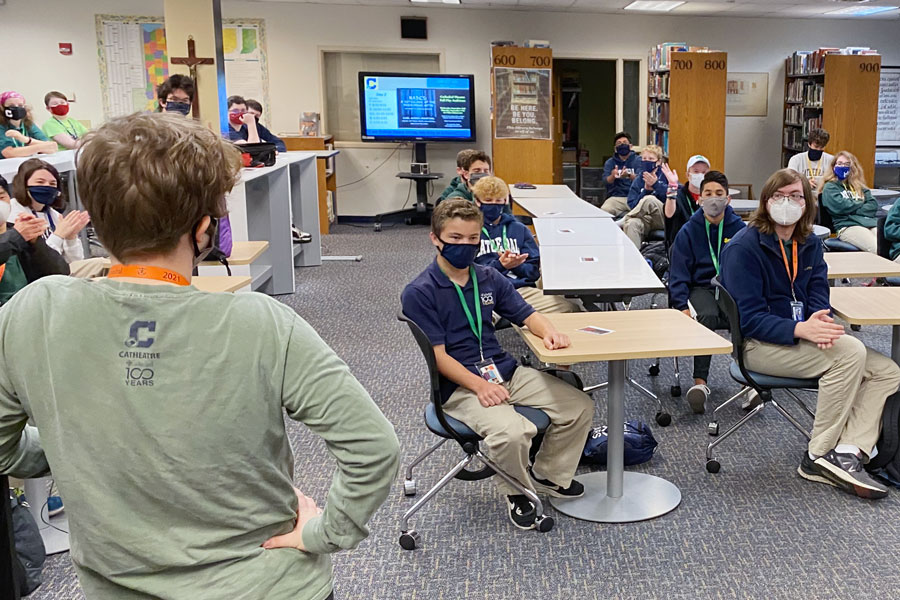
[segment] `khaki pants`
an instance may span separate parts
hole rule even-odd
[[[640,249],[642,242],[651,231],[665,229],[664,204],[652,194],[648,194],[640,200],[633,210],[627,213],[622,223],[622,228],[627,237]]]
[[[556,295],[545,295],[541,288],[527,286],[517,288],[517,290],[524,300],[534,308],[538,313],[565,313],[580,312],[583,310],[580,305],[562,296]]]
[[[87,278],[104,277],[108,274],[110,263],[109,258],[89,258],[91,259],[78,260],[74,261],[69,264],[70,272],[71,276],[79,278]]]
[[[849,335],[842,335],[830,349],[821,350],[813,343],[801,339],[796,346],[769,344],[750,339],[745,342],[745,363],[749,369],[770,375],[801,378],[820,377],[816,411],[809,451],[815,455],[824,455],[841,443],[855,445],[869,455],[879,436],[882,412],[887,397],[897,391],[900,381],[900,367],[889,358],[867,347],[859,340]]]
[[[860,226],[851,226],[841,229],[838,233],[837,238],[842,241],[846,242],[864,251],[873,253],[877,252],[877,228],[867,228]]]
[[[606,199],[600,208],[616,217],[619,215],[627,212],[629,209],[627,202],[627,197],[613,196]]]
[[[551,422],[534,462],[535,472],[563,487],[569,486],[577,468],[592,421],[594,410],[593,401],[583,392],[555,377],[531,368],[519,366],[510,381],[503,384],[510,393],[510,401],[490,408],[482,406],[475,393],[463,387],[457,388],[444,405],[445,412],[464,423],[482,437],[486,454],[511,476],[527,488],[535,491],[527,471],[531,441],[537,433],[536,426],[514,411],[513,405],[534,407],[547,412]],[[502,495],[516,495],[517,491],[499,477],[494,477],[497,488]]]

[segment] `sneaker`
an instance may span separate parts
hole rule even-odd
[[[552,481],[536,478],[529,466],[528,471],[537,491],[554,497],[563,498],[576,498],[584,495],[584,486],[573,477],[570,484],[566,489],[552,482]]]
[[[704,384],[696,384],[690,388],[686,394],[686,398],[694,414],[703,414],[705,411],[705,404],[710,394],[710,390],[708,386]]]
[[[762,402],[760,397],[756,390],[751,389],[744,398],[741,405],[742,410],[748,411],[753,409],[757,407]]]
[[[529,499],[524,495],[510,495],[506,497],[510,520],[518,528],[524,530],[534,529],[537,515],[535,507]]]
[[[53,517],[58,515],[64,512],[64,506],[62,500],[60,496],[49,496],[47,500],[48,514],[49,517]]]
[[[831,485],[862,498],[877,499],[885,497],[888,493],[888,489],[870,477],[863,468],[862,458],[854,454],[838,453],[832,450],[826,454],[812,461],[805,451],[798,470],[798,474],[805,479]]]
[[[297,227],[293,226],[291,227],[292,233],[292,238],[294,243],[298,243],[303,244],[312,242],[312,237],[309,233],[301,231]]]

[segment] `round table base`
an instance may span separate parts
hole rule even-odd
[[[607,523],[622,523],[646,520],[658,517],[675,509],[681,503],[681,492],[675,485],[661,478],[642,473],[624,472],[623,496],[619,498],[611,498],[607,496],[607,473],[603,471],[576,476],[585,487],[585,493],[582,497],[574,499],[551,498],[550,503],[558,511],[568,516],[583,520]]]

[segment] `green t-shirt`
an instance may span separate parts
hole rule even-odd
[[[42,141],[46,141],[48,139],[37,125],[33,124],[28,128],[23,121],[19,127],[14,127],[0,123],[0,152],[7,148],[13,148],[22,147],[26,144],[18,140],[5,135],[6,131],[14,128],[24,135]]]
[[[449,193],[445,199],[447,200],[457,198],[462,198],[474,203],[474,196],[473,194],[465,182],[463,181],[458,185],[456,189]]]
[[[13,296],[17,292],[26,286],[28,282],[25,274],[17,257],[12,255],[6,262],[0,282],[0,305],[6,304]]]
[[[76,139],[83,137],[88,130],[81,122],[71,117],[67,117],[61,121],[56,118],[51,118],[43,124],[42,129],[48,139],[53,139],[56,135],[63,134],[67,134]],[[67,148],[61,144],[58,144],[60,150],[66,150]]]
[[[0,473],[11,465],[39,469],[43,458],[31,434],[16,446],[27,418],[32,417],[69,517],[72,558],[86,597],[96,600],[263,598],[274,600],[323,600],[332,589],[331,551],[354,547],[369,534],[365,523],[385,499],[397,471],[398,441],[390,424],[348,368],[303,319],[275,299],[256,293],[205,293],[191,286],[143,285],[108,279],[95,281],[50,275],[25,287],[0,312],[4,343],[0,349]],[[292,487],[294,460],[282,417],[284,412],[323,438],[337,465],[327,499],[305,484],[303,470],[297,469],[297,487],[314,497],[324,512],[306,524],[302,533],[306,552],[290,549],[263,550],[260,545],[270,537],[292,530],[297,503]]]

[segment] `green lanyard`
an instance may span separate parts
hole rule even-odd
[[[501,249],[504,250],[508,250],[509,246],[507,238],[507,227],[508,226],[504,225],[502,231],[502,247],[498,247],[490,235],[485,227],[482,227],[482,231],[489,241],[491,246],[492,252],[499,253]]]
[[[18,131],[23,135],[28,137],[26,131],[25,126],[23,121],[19,128],[14,128]],[[27,144],[22,143],[17,139],[13,139],[14,147],[23,147]]]
[[[477,327],[472,313],[467,304],[462,290],[459,285],[451,280],[458,294],[462,306],[472,331],[478,340],[479,344],[479,350],[482,361],[484,360],[482,346],[482,316],[479,310],[479,301],[480,297],[478,283],[476,273],[474,267],[470,266],[469,270],[473,285],[473,297],[476,311],[478,314]]]
[[[710,224],[708,220],[704,219],[711,258],[717,274],[718,276],[720,274],[720,270],[718,256],[720,254],[723,237],[724,224],[724,220],[719,223],[718,240],[718,247],[716,252],[713,251],[710,235]]]

